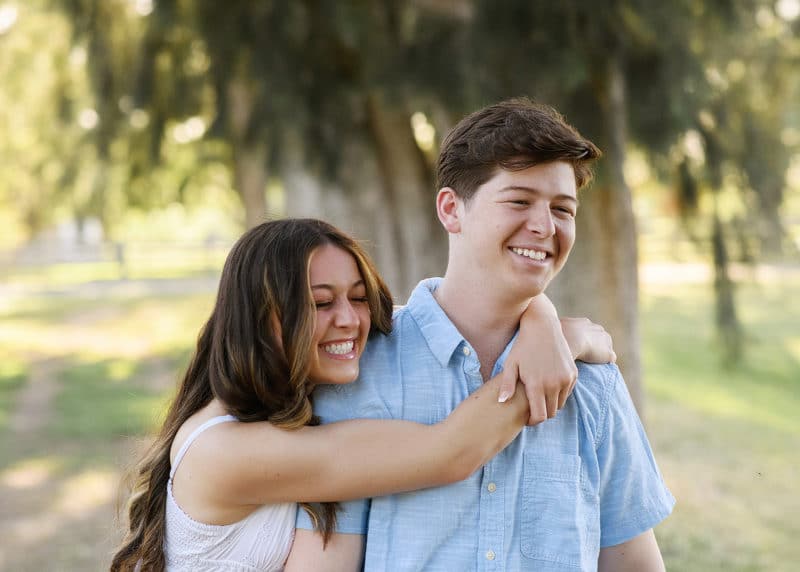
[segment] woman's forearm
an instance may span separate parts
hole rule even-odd
[[[464,400],[439,426],[446,431],[446,441],[450,443],[451,465],[453,471],[452,482],[464,479],[482,466],[509,444],[518,435],[528,418],[528,404],[524,391],[517,391],[511,399],[504,403],[499,403],[496,398],[500,387],[500,375],[485,383],[483,387]]]
[[[218,466],[229,484],[218,487],[235,491],[237,502],[252,504],[292,501],[308,502],[346,500],[382,495],[447,484],[464,479],[494,456],[518,434],[527,418],[527,401],[522,391],[507,403],[497,403],[499,380],[497,376],[468,397],[444,421],[431,425],[398,420],[350,420],[292,431],[277,429],[266,424],[241,424],[236,441],[226,448],[228,460]],[[214,468],[205,475],[218,472]]]

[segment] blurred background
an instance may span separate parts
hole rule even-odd
[[[270,217],[323,217],[363,239],[401,304],[419,278],[443,274],[447,239],[435,219],[433,165],[441,139],[462,115],[500,99],[524,95],[554,106],[605,151],[594,184],[581,195],[577,246],[566,269],[548,290],[563,315],[587,315],[611,331],[624,373],[678,507],[656,530],[669,571],[790,571],[800,562],[800,390],[800,0],[613,0],[580,1],[488,0],[257,1],[139,0],[0,0],[0,538],[0,570],[102,570],[120,536],[115,516],[122,477],[160,418],[213,301],[219,271],[230,245],[244,229]]]

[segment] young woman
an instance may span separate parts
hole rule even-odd
[[[325,538],[334,530],[336,504],[332,502],[440,485],[464,479],[516,437],[529,415],[524,390],[499,404],[500,375],[492,379],[440,423],[429,426],[404,421],[357,420],[318,426],[308,397],[316,383],[346,384],[357,378],[359,357],[370,335],[390,331],[393,299],[359,244],[327,223],[306,219],[264,223],[242,235],[225,262],[214,310],[201,332],[194,355],[153,446],[139,466],[129,509],[129,531],[112,561],[111,570],[283,570],[293,537],[296,502],[311,514]],[[611,354],[602,343],[600,361]],[[544,333],[553,338],[550,325]]]

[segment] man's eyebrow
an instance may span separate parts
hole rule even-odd
[[[524,186],[520,185],[510,185],[499,189],[500,192],[521,191],[537,194],[542,194],[541,191],[533,187]],[[554,197],[556,199],[565,199],[574,202],[577,206],[581,202],[574,196],[567,194],[559,194]]]

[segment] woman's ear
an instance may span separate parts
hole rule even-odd
[[[462,200],[458,197],[453,189],[448,187],[445,187],[439,190],[436,199],[436,206],[438,218],[447,232],[455,235],[461,231],[461,225],[460,216],[463,211],[462,206]]]

